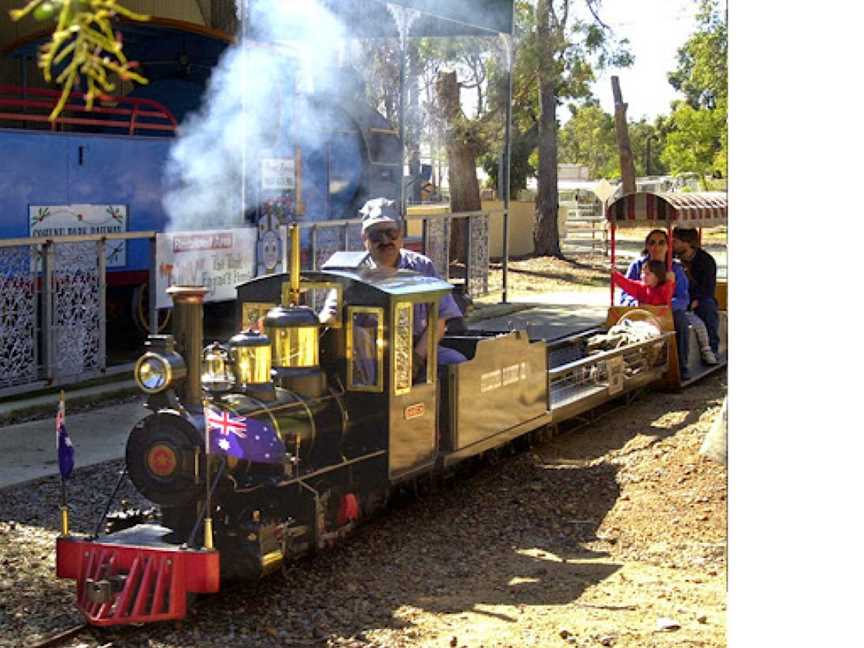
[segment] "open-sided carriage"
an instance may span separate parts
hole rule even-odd
[[[616,236],[619,228],[641,228],[660,229],[666,232],[670,244],[668,248],[668,260],[671,264],[673,228],[697,229],[701,242],[703,229],[725,226],[727,221],[727,202],[725,192],[665,193],[637,192],[622,196],[611,203],[606,210],[606,217],[609,223],[611,246],[611,264],[615,269],[616,259]],[[726,365],[727,361],[727,282],[717,279],[715,297],[717,303],[719,347],[717,355],[718,364],[709,365],[702,363],[696,336],[691,328],[688,337],[687,370],[689,377],[685,382],[681,380],[681,369],[676,347],[672,344],[670,369],[665,381],[671,387],[683,387]],[[660,324],[664,331],[675,331],[670,307],[639,306],[638,310],[650,313]],[[624,315],[637,308],[615,304],[615,288],[611,285],[610,292],[611,303],[607,319],[607,326],[612,326]]]

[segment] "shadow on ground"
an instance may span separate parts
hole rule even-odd
[[[476,466],[470,474],[458,476],[436,493],[417,498],[396,499],[386,513],[360,528],[355,536],[334,549],[294,565],[283,577],[276,575],[256,583],[228,586],[220,594],[199,599],[188,619],[181,624],[157,624],[138,631],[89,631],[94,646],[122,640],[122,645],[190,645],[235,646],[247,640],[261,646],[314,643],[330,638],[361,638],[373,631],[411,629],[411,610],[450,614],[471,612],[515,623],[518,606],[563,605],[578,599],[586,589],[615,573],[621,565],[609,562],[607,554],[585,548],[619,495],[615,466],[604,464],[582,468],[542,466],[528,452],[488,465]],[[44,583],[54,605],[66,589],[69,609],[73,609],[72,589],[58,583]],[[36,603],[30,613],[49,614]]]
[[[597,418],[583,420],[579,428],[568,434],[563,434],[546,445],[540,454],[544,460],[553,460],[559,465],[584,465],[613,451],[621,450],[640,434],[648,438],[639,448],[650,447],[694,424],[709,410],[717,407],[718,403],[700,395],[706,388],[721,381],[725,382],[725,370],[711,375],[680,393],[656,393],[649,389],[645,391],[634,401],[624,398],[612,404],[610,408],[601,414],[602,418],[615,420],[619,423],[610,427],[605,435],[591,434],[592,424]],[[663,409],[668,413],[646,425],[639,422],[639,413],[633,408],[639,408],[645,399],[663,398],[667,402]]]

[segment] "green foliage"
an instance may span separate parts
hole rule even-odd
[[[668,173],[668,167],[662,159],[661,154],[665,146],[666,136],[658,125],[649,123],[644,118],[639,121],[629,123],[628,127],[631,145],[637,176],[654,175],[664,175]],[[648,159],[649,151],[651,157],[649,170]]]
[[[537,171],[536,148],[536,131],[529,131],[528,133],[514,132],[511,137],[510,193],[511,198],[515,198],[521,190],[526,188],[528,178],[535,176]],[[481,165],[489,177],[487,185],[492,188],[498,190],[499,160],[499,155],[492,153],[488,153],[481,157]]]
[[[605,112],[596,104],[591,104],[578,108],[571,106],[571,117],[559,131],[559,162],[587,165],[590,178],[611,177],[618,174],[619,161],[613,117]]]
[[[678,51],[678,67],[668,74],[669,83],[677,90],[683,93],[688,104],[694,108],[712,108],[728,94],[727,27],[725,8],[721,9],[720,0],[699,0],[698,29]]]
[[[727,122],[728,73],[727,58],[727,25],[725,11],[719,0],[699,0],[698,29],[679,50],[678,67],[668,75],[670,83],[685,96],[685,100],[673,105],[673,112],[663,125],[667,133],[666,144],[661,159],[672,173],[695,172],[701,174],[705,185],[705,176],[715,175],[725,177],[727,173],[728,127]]]
[[[604,112],[595,102],[582,107],[570,106],[572,117],[562,127],[559,137],[559,156],[561,162],[580,164],[588,167],[590,177],[595,178],[603,177],[611,179],[620,175],[620,164],[613,115]],[[629,136],[637,175],[648,175],[647,156],[650,141],[651,155],[651,175],[659,175],[667,173],[667,165],[659,158],[665,142],[665,136],[659,128],[643,119],[628,124]]]
[[[52,122],[57,118],[65,105],[72,90],[83,76],[87,81],[86,109],[90,110],[96,98],[116,89],[110,77],[114,74],[121,79],[146,84],[148,80],[131,70],[133,66],[125,57],[121,40],[116,37],[111,26],[111,19],[119,14],[133,20],[146,21],[150,17],[129,11],[116,0],[31,0],[23,8],[9,11],[11,19],[15,22],[31,14],[37,20],[54,20],[56,24],[51,40],[41,48],[38,64],[42,70],[46,82],[52,82],[54,68],[64,64],[64,68],[56,77],[56,83],[63,83],[63,92],[49,118]]]
[[[516,47],[512,95],[511,196],[526,187],[528,178],[536,175],[539,122],[539,80],[541,72],[555,78],[555,94],[557,103],[574,102],[576,106],[596,106],[597,102],[590,90],[597,72],[610,66],[623,67],[630,65],[633,59],[626,39],[616,40],[609,31],[593,20],[585,21],[574,18],[572,11],[578,2],[571,2],[570,14],[566,25],[551,30],[546,50],[538,40],[536,19],[533,3],[517,0],[515,4],[514,38]],[[506,51],[500,56],[491,58],[488,70],[489,85],[487,109],[503,115],[507,95],[506,76]],[[498,162],[502,138],[500,134],[483,161],[484,168],[497,184]],[[577,156],[576,149],[587,154],[591,146],[577,143],[577,133],[572,132],[568,142],[569,154],[559,151],[560,161],[570,161]],[[569,2],[555,2],[558,21],[562,20]],[[551,54],[551,62],[543,59],[544,51]],[[563,132],[559,132],[559,147],[564,136]],[[586,6],[595,1],[584,0]]]
[[[696,109],[684,101],[678,104],[670,119],[673,126],[666,139],[666,145],[661,156],[662,161],[667,164],[672,174],[695,172],[702,175],[727,174],[726,157],[726,142],[727,122],[726,99],[722,99],[715,109]]]

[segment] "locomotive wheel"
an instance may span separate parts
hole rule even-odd
[[[130,479],[139,491],[150,500],[163,506],[177,507],[191,504],[203,494],[203,485],[195,483],[196,448],[200,447],[197,431],[184,419],[174,414],[156,414],[141,420],[131,431],[126,448],[126,463]]]

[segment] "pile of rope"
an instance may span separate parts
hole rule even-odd
[[[587,342],[587,350],[589,354],[616,349],[628,345],[646,341],[661,336],[661,330],[653,323],[646,321],[636,321],[628,319],[622,319],[605,333],[592,336]]]

